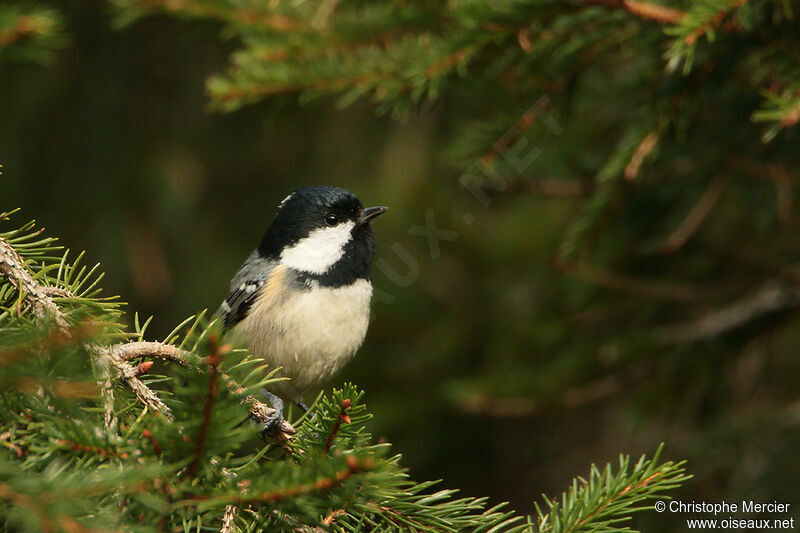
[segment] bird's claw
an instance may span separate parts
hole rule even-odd
[[[277,396],[265,390],[261,390],[262,394],[266,400],[273,408],[274,412],[261,426],[259,433],[261,437],[265,439],[268,434],[272,433],[276,430],[281,428],[285,420],[283,414],[283,401]]]

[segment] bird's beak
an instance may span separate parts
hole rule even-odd
[[[388,210],[388,207],[382,206],[375,206],[362,209],[358,220],[356,225],[361,225],[380,215]]]

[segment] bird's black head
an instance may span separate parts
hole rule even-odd
[[[368,278],[374,243],[369,221],[376,216],[386,211],[386,207],[365,208],[354,194],[342,188],[325,186],[309,186],[295,190],[280,203],[278,211],[259,248],[259,252],[262,256],[278,260],[306,277],[318,281],[321,285],[336,286],[351,283],[357,279]]]

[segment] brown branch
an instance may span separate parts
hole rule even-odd
[[[796,96],[798,97],[797,101],[787,114],[785,115],[781,121],[781,126],[786,127],[790,127],[796,125],[800,120],[800,91]]]
[[[54,297],[65,298],[74,298],[74,295],[69,291],[65,289],[59,287],[43,286],[42,288],[45,293],[52,298]]]
[[[444,58],[429,65],[425,70],[426,76],[430,78],[442,71],[453,66],[466,57],[467,57],[475,51],[469,48],[463,48]]]
[[[795,307],[800,306],[800,288],[790,286],[780,281],[769,281],[752,294],[741,299],[725,307],[711,312],[696,320],[688,322],[662,327],[655,332],[655,339],[665,343],[689,343],[714,338],[760,318],[767,314]]]
[[[121,359],[128,361],[135,359],[153,357],[187,367],[191,365],[186,359],[187,353],[178,347],[159,342],[150,342],[143,341],[116,345],[114,347]],[[254,397],[246,393],[246,389],[240,385],[230,376],[220,371],[219,375],[233,394],[242,397],[242,403],[247,405],[252,416],[261,424],[266,424],[274,414],[275,410],[271,406],[259,401]],[[284,446],[289,442],[296,431],[288,421],[284,421],[279,430],[272,434],[278,444]]]
[[[96,382],[92,381],[74,381],[58,379],[43,381],[36,378],[28,377],[22,377],[17,380],[16,387],[21,391],[27,393],[41,393],[46,386],[52,394],[57,397],[77,399],[94,399],[98,394],[98,387]]]
[[[657,144],[660,136],[660,128],[650,132],[642,139],[628,163],[624,171],[624,176],[628,181],[632,181],[636,178],[641,166],[646,158],[650,154]]]
[[[156,455],[160,456],[164,448],[161,445],[149,429],[145,429],[141,432],[143,437],[148,440],[153,448]]]
[[[424,531],[426,525],[416,520],[414,520],[407,516],[385,505],[382,505],[378,507],[381,512],[384,513],[385,518],[401,531],[406,529],[410,523],[414,529],[413,530]]]
[[[540,402],[533,398],[507,398],[497,397],[487,393],[482,393],[462,396],[456,400],[457,405],[462,411],[476,415],[495,418],[522,418],[527,417],[556,408],[562,408],[571,409],[610,398],[619,395],[646,377],[650,373],[645,365],[637,365],[625,371],[603,377],[589,383],[566,389],[560,397],[552,402]]]
[[[778,219],[785,224],[791,223],[793,206],[792,191],[792,183],[797,181],[797,174],[783,165],[772,163],[764,163],[736,156],[732,156],[725,165],[732,170],[745,173],[753,177],[773,181],[776,191],[776,207]],[[800,113],[800,103],[797,109]]]
[[[343,509],[338,509],[333,511],[326,517],[322,520],[322,524],[328,526],[332,525],[335,521],[337,516],[348,513]]]
[[[128,345],[117,345],[109,346],[91,345],[91,350],[100,355],[104,364],[108,365],[108,379],[115,377],[125,382],[140,402],[154,412],[163,416],[168,420],[173,420],[171,409],[145,384],[139,379],[138,366],[127,363],[121,356],[119,351],[121,346]],[[105,388],[111,388],[108,381]]]
[[[222,102],[250,98],[263,98],[280,94],[291,94],[306,90],[331,91],[342,90],[352,87],[362,87],[380,80],[380,78],[362,75],[320,80],[305,84],[273,83],[253,83],[247,87],[234,87],[222,92],[214,94],[215,98]]]
[[[370,470],[374,465],[371,459],[359,460],[351,455],[346,456],[347,468],[336,473],[330,477],[323,477],[310,484],[304,484],[268,492],[263,492],[245,496],[234,494],[213,499],[221,502],[230,501],[238,505],[245,505],[269,503],[274,503],[304,495],[331,490],[353,476],[364,471]],[[207,501],[212,499],[204,495],[198,495],[192,498],[185,499],[180,502],[185,506],[194,506],[203,501]]]
[[[290,83],[253,83],[247,87],[232,87],[222,92],[212,93],[215,98],[221,102],[251,98],[263,98],[279,94],[291,94],[303,91],[341,91],[352,87],[365,88],[387,80],[388,76],[384,73],[380,73],[316,80],[306,84]],[[474,52],[476,50],[466,48],[458,51],[444,58],[429,64],[425,70],[425,74],[430,77],[451,66]],[[407,92],[413,88],[412,82],[407,80],[400,85],[397,90]],[[229,74],[230,79],[234,79],[235,75]]]
[[[78,522],[70,516],[51,517],[48,509],[54,498],[52,494],[43,495],[38,493],[35,498],[16,491],[6,483],[0,482],[0,500],[4,500],[19,508],[26,510],[38,520],[41,530],[47,533],[54,533],[58,531],[63,531],[71,533],[108,533],[108,530],[89,529]],[[64,494],[58,494],[57,497],[62,498]]]
[[[482,156],[480,160],[484,167],[488,167],[498,157],[504,153],[513,140],[518,138],[534,124],[541,113],[545,111],[551,100],[546,96],[542,96],[535,101],[520,117],[515,124],[506,130],[491,146]]]
[[[139,0],[138,7],[152,10],[159,9],[169,12],[179,12],[188,13],[197,17],[222,19],[249,25],[258,26],[277,31],[283,31],[296,30],[299,26],[298,22],[288,17],[253,9],[233,10],[229,13],[221,8],[216,8],[210,5],[186,0]]]
[[[662,283],[636,279],[628,276],[605,270],[595,266],[580,262],[570,262],[558,260],[552,264],[557,270],[580,278],[586,281],[631,294],[642,297],[672,301],[691,301],[702,297],[705,292],[702,288],[684,284]]]
[[[122,459],[126,459],[129,455],[125,452],[118,452],[114,450],[107,449],[96,446],[82,445],[78,443],[62,439],[57,441],[57,444],[76,451],[86,453],[92,453],[97,455],[101,455],[107,458],[115,457],[119,457]]]
[[[662,475],[661,472],[656,472],[648,477],[643,481],[632,487],[629,485],[605,502],[597,509],[581,521],[574,524],[567,529],[566,533],[569,533],[578,528],[579,528],[621,496],[629,492],[643,487],[650,483],[654,479]]]
[[[10,45],[37,34],[45,34],[52,30],[53,22],[48,18],[41,16],[26,16],[24,15],[17,18],[16,23],[11,27],[0,33],[0,46],[6,46]]]
[[[562,197],[581,197],[585,196],[591,192],[591,184],[588,184],[578,179],[533,179],[528,183],[528,187],[533,191],[545,197],[561,198]],[[514,184],[509,188],[513,190]]]
[[[662,5],[649,2],[630,0],[583,0],[583,4],[588,5],[595,5],[609,8],[623,10],[641,19],[650,20],[663,24],[674,24],[679,22],[685,17],[686,13],[682,11]]]
[[[35,280],[24,266],[22,258],[6,239],[0,238],[0,273],[22,294],[38,319],[46,319],[49,315],[55,320],[59,328],[67,328],[68,322],[51,298],[40,284]]]
[[[711,29],[718,28],[725,18],[729,13],[745,4],[749,0],[732,0],[726,8],[715,13],[714,16],[698,27],[688,35],[684,39],[686,46],[691,46],[695,44],[698,39],[704,35]]]
[[[231,348],[228,344],[220,346],[218,344],[216,334],[211,334],[208,341],[210,353],[205,359],[208,369],[209,380],[208,391],[204,405],[202,421],[196,441],[194,453],[194,458],[185,471],[185,476],[190,478],[195,476],[198,469],[201,456],[207,439],[212,417],[214,404],[218,394],[219,366],[222,360],[222,356],[229,352]]]
[[[346,411],[352,406],[352,401],[349,399],[344,399],[341,404],[338,416],[325,443],[323,450],[323,454],[327,454],[330,450],[332,444],[335,438],[338,433],[342,423],[349,423],[352,421]]]
[[[21,447],[14,443],[9,440],[11,437],[11,429],[6,431],[0,435],[0,444],[8,448],[13,451],[17,454],[18,458],[22,458],[24,453]]]
[[[93,335],[97,333],[97,329],[92,323],[84,322],[68,328],[55,328],[48,332],[48,336],[38,340],[31,344],[0,350],[0,366],[8,365],[37,355],[43,351],[53,351],[76,346],[81,344]]]
[[[719,199],[725,187],[726,181],[721,177],[717,177],[711,182],[695,204],[691,209],[681,224],[677,227],[666,241],[660,248],[660,251],[664,253],[673,253],[681,248],[697,230],[709,214]]]
[[[139,341],[130,343],[116,345],[115,348],[117,353],[122,360],[127,361],[139,358],[147,358],[151,357],[178,364],[182,366],[189,366],[184,358],[185,352],[178,347],[160,342]]]

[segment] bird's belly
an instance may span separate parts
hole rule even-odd
[[[350,286],[335,288],[318,287],[313,289],[285,294],[283,298],[272,298],[268,301],[257,301],[245,320],[241,322],[239,328],[249,338],[249,347],[254,354],[265,359],[269,365],[283,367],[280,375],[291,378],[290,386],[301,394],[327,381],[349,361],[363,342],[369,321],[369,309],[372,287],[370,281],[362,279]]]

